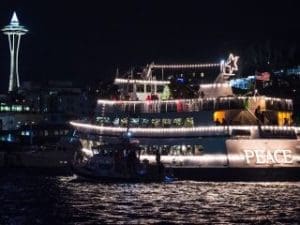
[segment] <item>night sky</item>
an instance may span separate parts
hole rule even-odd
[[[20,57],[20,81],[31,80],[68,80],[81,81],[88,84],[96,81],[113,79],[117,66],[123,71],[133,66],[142,66],[153,61],[158,62],[217,62],[228,55],[229,51],[238,54],[251,44],[271,40],[282,45],[292,45],[299,46],[300,36],[299,8],[296,1],[252,1],[218,1],[214,0],[204,1],[181,1],[177,3],[173,1],[89,1],[67,1],[45,0],[41,1],[25,0],[18,1],[8,0],[1,0],[0,7],[0,28],[8,24],[15,9],[17,13],[20,23],[28,28],[30,32],[22,38]],[[0,91],[5,92],[8,86],[9,66],[9,54],[7,37],[3,33],[0,37]]]

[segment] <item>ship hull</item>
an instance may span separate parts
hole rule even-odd
[[[300,167],[292,167],[288,168],[173,168],[173,173],[176,178],[180,180],[186,180],[209,181],[269,181],[300,181]]]
[[[242,139],[232,138],[225,136],[208,136],[210,137],[189,138],[185,137],[181,138],[164,138],[158,139],[154,137],[142,138],[137,139],[142,149],[140,159],[142,161],[146,160],[151,164],[155,164],[157,159],[155,153],[157,149],[160,149],[161,154],[159,158],[161,163],[167,168],[170,168],[177,179],[184,180],[217,181],[300,181],[300,140],[296,138],[248,138]],[[103,140],[109,143],[113,143],[114,139],[103,136]],[[198,151],[192,146],[198,146]],[[187,151],[188,146],[193,150]],[[167,151],[163,150],[168,147]]]

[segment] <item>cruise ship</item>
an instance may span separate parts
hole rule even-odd
[[[293,104],[292,100],[259,95],[256,90],[247,95],[238,95],[233,92],[230,81],[238,69],[237,62],[240,57],[230,54],[227,60],[223,60],[219,63],[187,64],[149,64],[138,74],[131,74],[124,77],[116,76],[114,83],[118,86],[120,95],[112,99],[98,99],[94,118],[90,120],[69,122],[75,129],[74,138],[78,138],[81,144],[80,148],[87,158],[97,153],[98,147],[108,143],[118,143],[120,137],[126,137],[137,140],[140,148],[139,157],[141,161],[146,161],[151,164],[156,162],[158,158],[165,168],[171,169],[175,177],[179,179],[208,180],[274,180],[278,181],[289,180],[300,180],[300,128],[295,125],[293,119]],[[216,76],[212,82],[208,83],[199,82],[192,85],[195,89],[188,88],[192,95],[182,95],[175,83],[186,82],[180,74],[186,72],[203,77],[203,73],[198,72],[204,69],[217,69]],[[166,77],[170,72],[179,76]]]

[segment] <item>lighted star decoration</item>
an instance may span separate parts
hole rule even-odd
[[[233,74],[233,72],[238,70],[238,67],[237,62],[239,58],[239,56],[235,56],[232,54],[230,54],[226,62],[225,61],[224,69],[224,73],[229,74]]]

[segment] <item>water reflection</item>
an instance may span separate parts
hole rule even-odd
[[[300,200],[299,193],[300,183],[238,183],[197,182],[185,181],[166,184],[104,184],[74,181],[72,177],[51,177],[31,176],[23,174],[15,175],[1,177],[0,196],[1,205],[0,210],[0,224],[112,224],[161,224],[165,223],[174,224],[233,224],[275,224],[300,224]]]

